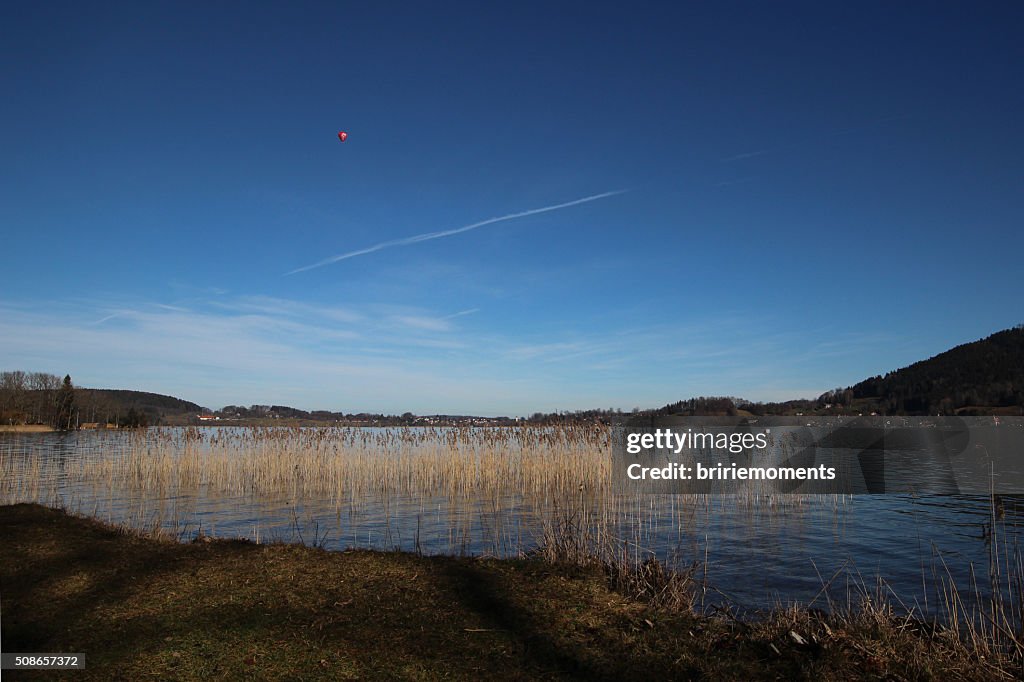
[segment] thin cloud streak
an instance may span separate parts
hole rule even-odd
[[[109,320],[113,319],[122,315],[122,313],[118,312],[117,313],[113,313],[106,316],[92,323],[94,326],[99,325]]]
[[[118,310],[90,323],[94,326],[98,326],[112,319],[128,316],[135,315],[137,311],[131,310]]]
[[[742,153],[720,159],[721,162],[725,163],[745,159],[764,155],[770,153],[772,150],[767,149],[757,150],[757,151]]]
[[[303,267],[285,273],[286,276],[310,270],[351,258],[372,253],[389,248],[408,245],[455,235],[473,230],[487,225],[557,210],[625,193],[630,190],[615,190],[585,197],[567,202],[505,215],[488,219],[454,229],[416,235],[411,237],[383,242],[366,248],[337,255]]]
[[[913,118],[911,114],[903,114],[879,118],[864,124],[813,135],[776,148],[769,148],[737,154],[719,159],[723,164],[779,152],[783,152],[823,139],[831,137],[848,135],[877,129],[886,123]]]
[[[475,314],[481,310],[478,308],[473,308],[464,310],[445,316],[439,319],[447,320],[472,314]]]

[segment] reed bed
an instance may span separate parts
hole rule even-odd
[[[159,428],[96,435],[71,444],[62,456],[19,456],[10,444],[0,446],[0,501],[50,503],[59,498],[64,506],[114,522],[128,517],[145,528],[161,523],[178,533],[198,506],[232,515],[230,506],[262,505],[277,522],[254,519],[248,538],[307,539],[331,535],[339,543],[395,546],[419,550],[445,534],[442,552],[477,551],[502,556],[521,554],[549,541],[559,518],[571,518],[578,542],[588,554],[601,554],[610,546],[632,547],[634,562],[643,562],[656,537],[686,538],[690,527],[711,515],[721,496],[647,496],[616,493],[612,485],[611,428],[600,424],[551,427],[522,426],[506,428],[469,427],[368,429],[347,427]],[[756,491],[729,502],[772,519],[821,503],[797,496],[760,495]],[[195,532],[204,521],[208,529],[219,521],[217,513],[192,523]]]
[[[610,479],[607,429],[430,429],[408,428],[370,431],[356,428],[258,428],[209,431],[197,429],[153,430],[130,437],[132,441],[113,456],[81,459],[66,472],[71,481],[107,481],[140,489],[185,490],[201,488],[216,494],[259,496],[287,494],[299,497],[326,496],[334,500],[366,496],[439,496],[451,499],[500,495],[558,496],[571,489],[603,490]]]
[[[602,565],[613,587],[666,608],[703,608],[713,590],[708,578],[707,539],[695,534],[724,504],[749,514],[751,542],[757,542],[758,524],[800,524],[806,515],[825,514],[841,526],[846,499],[841,496],[768,495],[756,490],[730,496],[624,494],[612,488],[611,429],[603,425],[524,426],[501,428],[460,427],[367,429],[346,427],[160,428],[72,437],[44,457],[26,448],[27,441],[0,440],[0,503],[31,502],[74,508],[84,514],[183,539],[212,534],[243,504],[263,504],[278,520],[256,515],[245,535],[254,540],[290,539],[317,546],[373,545],[422,551],[467,552],[512,556],[535,553],[551,561]],[[900,604],[900,613],[939,618],[974,641],[976,646],[1020,656],[1024,562],[1013,538],[994,515],[990,524],[988,566],[967,595],[937,552],[928,582],[935,596],[932,605]],[[848,595],[847,605],[860,598],[857,613],[869,613],[866,603],[883,609],[879,617],[893,615],[863,588]],[[686,552],[666,564],[665,538]],[[822,581],[825,593],[836,586]]]

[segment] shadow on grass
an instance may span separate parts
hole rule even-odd
[[[583,679],[608,679],[613,676],[606,668],[599,667],[582,651],[570,644],[561,644],[553,640],[548,627],[537,620],[529,606],[514,598],[495,574],[467,561],[446,564],[439,577],[448,582],[447,592],[457,598],[462,606],[478,616],[486,628],[505,632],[528,667],[554,675],[566,675]]]
[[[68,651],[67,635],[76,622],[121,605],[161,577],[179,572],[186,564],[192,570],[215,555],[192,552],[187,558],[181,555],[181,547],[173,543],[147,540],[87,520],[74,518],[59,511],[33,505],[19,504],[0,508],[0,536],[4,537],[6,558],[0,561],[0,584],[2,588],[4,613],[3,647],[5,651],[44,652]],[[120,650],[129,649],[142,632],[118,633],[111,645]],[[95,631],[91,636],[101,641],[105,633]]]

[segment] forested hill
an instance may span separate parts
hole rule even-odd
[[[159,424],[169,417],[195,415],[201,412],[203,408],[194,403],[170,396],[146,392],[127,390],[76,388],[76,402],[81,422],[103,422],[120,423],[129,412],[144,414],[146,423]]]
[[[870,400],[889,413],[916,413],[937,414],[991,412],[995,408],[1024,407],[1024,324],[999,332],[981,340],[961,345],[933,357],[881,376],[870,378],[851,387],[854,400]]]
[[[977,341],[961,345],[910,366],[867,379],[851,387],[833,389],[814,399],[796,399],[783,402],[759,403],[731,397],[700,397],[673,403],[656,410],[653,414],[694,415],[794,415],[815,414],[990,415],[995,414],[1024,415],[1024,324]]]

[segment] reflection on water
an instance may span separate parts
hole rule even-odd
[[[845,604],[847,593],[881,579],[901,604],[930,614],[942,607],[944,584],[951,579],[964,599],[986,598],[991,551],[997,547],[1004,556],[1017,557],[1022,505],[1013,497],[999,498],[997,507],[988,496],[765,496],[627,495],[612,492],[605,463],[610,460],[606,432],[584,430],[568,436],[538,429],[394,429],[220,429],[153,429],[136,433],[104,432],[0,434],[0,502],[33,501],[144,529],[161,528],[187,540],[201,533],[261,541],[297,541],[329,548],[366,547],[446,554],[518,555],[536,548],[552,519],[567,520],[594,542],[617,541],[682,565],[705,561],[711,601],[729,600],[748,609],[795,602],[827,608],[829,598]]]

